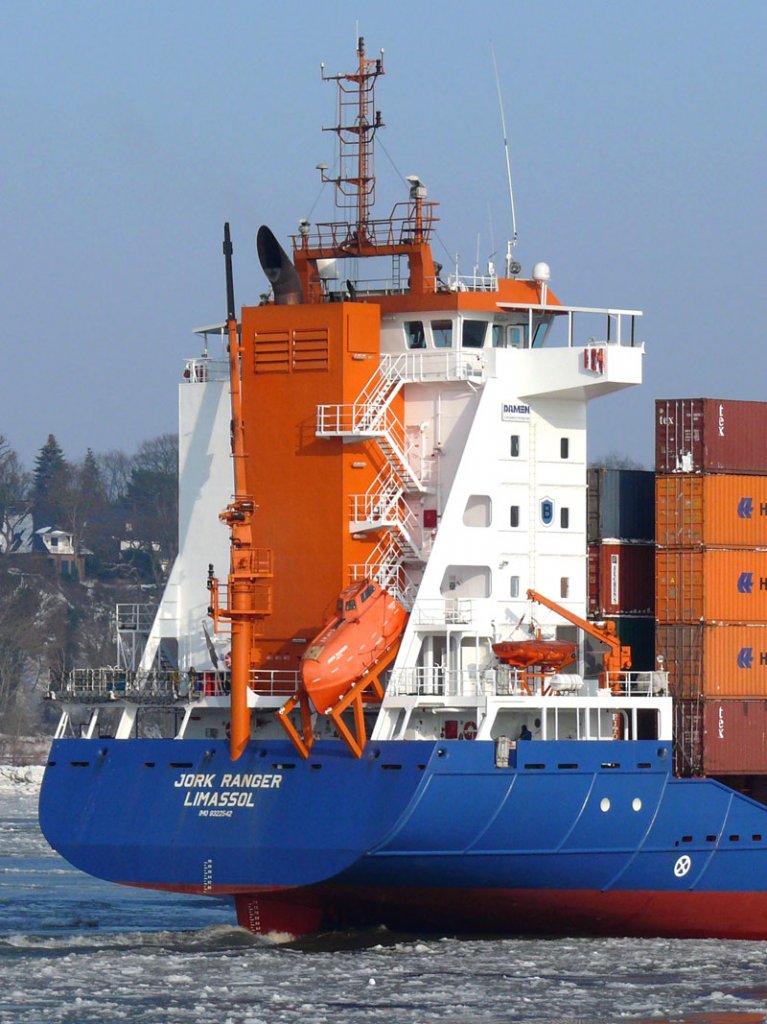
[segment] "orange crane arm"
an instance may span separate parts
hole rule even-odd
[[[527,592],[528,599],[543,605],[582,630],[608,646],[608,651],[604,656],[604,667],[606,674],[629,670],[631,666],[631,647],[621,645],[620,639],[616,636],[614,623],[607,621],[603,627],[581,617],[534,590],[530,588]]]

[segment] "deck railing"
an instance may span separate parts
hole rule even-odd
[[[54,700],[86,703],[121,700],[138,703],[166,703],[215,697],[227,697],[230,692],[230,673],[226,671],[160,671],[140,672],[111,667],[102,667],[93,669],[74,669],[63,675],[52,673],[49,683],[48,696]],[[252,670],[249,687],[260,696],[290,696],[297,691],[300,673],[293,670]]]

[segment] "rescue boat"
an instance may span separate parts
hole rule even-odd
[[[372,580],[364,579],[346,588],[339,596],[335,617],[316,637],[302,658],[302,677],[303,685],[316,710],[322,713],[332,707],[344,694],[352,683],[363,678],[391,649],[401,636],[407,620],[407,613],[397,600]]]
[[[538,665],[544,671],[559,671],[576,660],[577,644],[565,641],[534,639],[504,641],[493,645],[493,650],[501,663],[523,669]]]

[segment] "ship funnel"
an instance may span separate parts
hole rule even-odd
[[[276,304],[281,305],[297,304],[303,302],[303,291],[298,273],[294,265],[269,228],[261,225],[257,235],[257,252],[263,270],[272,287]]]

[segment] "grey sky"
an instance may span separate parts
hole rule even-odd
[[[465,271],[497,249],[499,266],[509,228],[504,157],[490,45],[496,47],[511,147],[520,238],[516,252],[526,271],[540,258],[552,265],[552,287],[566,304],[641,308],[648,352],[645,387],[594,404],[591,415],[591,456],[617,450],[652,465],[653,399],[686,395],[766,400],[764,330],[758,308],[764,271],[767,60],[767,4],[759,0],[645,0],[517,2],[299,3],[70,0],[66,3],[0,0],[0,71],[4,165],[0,204],[4,362],[0,427],[28,465],[51,431],[74,460],[90,448],[133,450],[143,440],[176,427],[176,385],[183,356],[198,354],[192,328],[224,317],[222,223],[232,222],[237,304],[257,302],[265,283],[255,257],[254,235],[266,221],[283,242],[319,196],[317,161],[333,162],[334,136],[319,129],[335,121],[335,88],[319,81],[320,60],[332,71],[352,69],[357,19],[370,55],[385,47],[387,71],[376,96],[387,126],[377,158],[380,216],[407,193],[399,174],[418,173],[441,206],[435,255],[447,264],[458,251]],[[329,219],[333,194],[327,188],[311,217]]]

